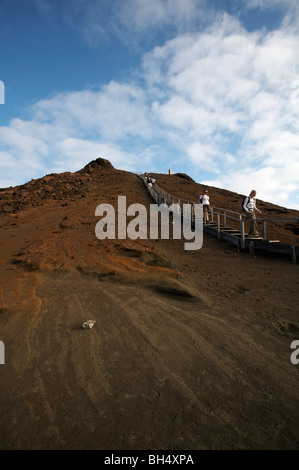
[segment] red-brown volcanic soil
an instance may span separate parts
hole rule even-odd
[[[98,159],[77,172],[49,175],[19,187],[2,189],[0,193],[0,339],[5,343],[5,364],[0,364],[0,449],[9,449],[189,450],[200,449],[299,449],[299,431],[298,366],[292,364],[290,344],[299,337],[298,298],[298,264],[292,264],[290,258],[260,253],[254,257],[232,245],[205,234],[202,248],[197,251],[184,251],[183,240],[98,240],[95,235],[95,208],[103,202],[117,207],[117,195],[127,195],[127,204],[141,203],[148,207],[152,201],[142,181],[134,174],[114,169],[106,160]],[[202,186],[180,176],[156,175],[158,184],[169,192],[192,200],[202,192]],[[238,210],[242,196],[215,188],[208,188],[214,205]],[[292,211],[261,201],[258,206],[266,213],[298,216],[298,212]],[[278,236],[288,238],[290,243],[297,243],[296,227],[282,228]],[[88,319],[97,320],[94,328],[86,331],[80,326]]]

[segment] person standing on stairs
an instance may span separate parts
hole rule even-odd
[[[256,204],[255,195],[256,197],[256,191],[252,190],[249,195],[249,196],[244,199],[243,205],[243,209],[246,213],[247,218],[250,220],[250,228],[249,237],[258,237],[259,235],[257,227],[256,216],[255,212],[261,213],[261,210],[257,209]]]
[[[208,223],[210,220],[210,203],[209,198],[208,191],[207,188],[199,198],[200,204],[202,204],[203,205],[204,217],[205,222]]]

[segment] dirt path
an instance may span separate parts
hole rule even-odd
[[[7,365],[1,367],[1,448],[72,449],[162,449],[298,448],[298,370],[290,361],[290,343],[298,334],[296,302],[296,280],[287,286],[284,281],[296,274],[296,267],[291,264],[270,260],[271,267],[262,259],[253,259],[237,254],[225,245],[224,260],[215,266],[212,242],[189,264],[183,280],[165,282],[164,287],[154,280],[122,282],[101,281],[77,274],[61,278],[50,275],[26,275],[19,285],[20,303],[24,302],[22,288],[29,300],[20,313],[12,318],[6,313],[1,314],[2,335],[6,346]],[[88,318],[97,320],[96,326],[87,332],[80,325]],[[290,294],[286,306],[283,287]],[[206,254],[210,262],[201,266]],[[172,246],[174,254],[179,247]]]

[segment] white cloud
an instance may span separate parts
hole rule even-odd
[[[299,204],[294,195],[299,183],[298,160],[299,147],[298,128],[299,106],[292,85],[299,77],[299,37],[290,30],[247,32],[237,20],[226,14],[202,31],[190,34],[183,34],[143,55],[142,65],[136,79],[126,83],[110,82],[99,90],[89,90],[56,94],[53,98],[39,101],[32,108],[31,121],[13,120],[9,126],[0,129],[0,151],[10,155],[19,162],[19,170],[32,177],[47,168],[76,170],[98,156],[110,159],[117,168],[134,169],[152,171],[150,165],[151,159],[167,170],[170,165],[169,156],[176,162],[183,155],[187,161],[182,163],[182,172],[185,165],[193,170],[191,176],[198,180],[218,181],[219,185],[245,194],[256,185],[261,198],[281,203],[281,197],[277,192],[280,187],[284,188],[283,200],[292,207]],[[133,14],[133,18],[124,20],[124,10],[119,12],[120,18],[137,29],[150,26],[151,20],[161,24],[166,21],[166,11],[160,0],[155,0],[156,10],[148,5],[147,16],[140,11]],[[186,21],[195,4],[192,0],[186,4]],[[122,4],[125,9],[133,5],[134,0]]]
[[[98,157],[108,158],[115,167],[134,171],[139,167],[138,157],[134,151],[133,146],[139,146],[130,139],[149,139],[151,135],[151,124],[148,120],[147,115],[146,104],[142,90],[137,87],[119,84],[112,82],[100,91],[89,91],[61,93],[50,99],[41,100],[31,107],[31,120],[14,119],[7,127],[0,127],[0,167],[5,168],[7,177],[2,179],[1,184],[6,184],[11,180],[13,185],[17,183],[15,175],[19,175],[19,184],[49,172],[75,171],[80,169],[90,161]],[[130,142],[130,153],[125,150],[126,142]],[[124,143],[120,148],[118,141]]]
[[[100,157],[106,158],[108,156],[112,164],[117,168],[124,168],[134,170],[136,169],[136,161],[133,155],[127,153],[118,148],[116,145],[102,143],[73,138],[67,138],[55,144],[55,153],[57,156],[54,161],[55,165],[52,171],[59,172],[64,172],[66,167],[71,171],[76,171],[86,165],[90,161]]]
[[[226,14],[221,24],[217,23],[202,33],[177,38],[145,55],[143,66],[149,80],[148,84],[153,94],[156,93],[157,99],[153,106],[153,111],[167,129],[173,129],[194,166],[195,173],[200,177],[203,169],[215,173],[219,182],[241,192],[243,187],[254,185],[255,181],[261,182],[261,193],[264,189],[269,199],[278,201],[277,189],[282,185],[285,189],[284,198],[293,207],[299,204],[298,195],[296,201],[292,198],[299,185],[299,175],[297,171],[299,147],[298,130],[299,107],[291,88],[299,74],[299,38],[290,31],[260,32],[249,33]],[[236,139],[240,144],[234,148]],[[246,172],[246,177],[242,177],[242,171]]]
[[[140,87],[133,85],[111,82],[99,91],[90,90],[78,92],[61,93],[49,100],[41,100],[33,106],[34,119],[40,122],[50,122],[60,129],[64,132],[70,132],[74,135],[86,136],[88,134],[93,137],[99,135],[106,139],[112,138],[117,139],[127,138],[129,136],[137,136],[148,139],[151,135],[151,124],[148,118],[147,105],[145,93]]]
[[[220,170],[217,164],[217,160],[219,156],[219,151],[215,145],[211,144],[203,144],[198,141],[189,145],[186,149],[186,153],[192,163],[194,163],[198,169],[206,170],[208,165],[209,171],[216,173]]]

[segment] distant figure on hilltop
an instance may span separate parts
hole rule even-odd
[[[149,174],[147,177],[147,183],[149,187],[152,187],[152,178]]]
[[[173,173],[171,169],[169,169],[169,175],[172,175]]]
[[[250,230],[249,235],[250,237],[254,237],[259,236],[257,228],[256,217],[255,212],[261,213],[261,210],[257,209],[256,204],[255,195],[256,197],[256,191],[252,190],[249,195],[249,196],[244,199],[243,204],[243,209],[246,213],[247,217],[250,221]]]
[[[199,198],[200,204],[204,205],[203,206],[204,214],[204,220],[207,222],[211,221],[210,220],[210,215],[209,217],[210,209],[210,202],[208,192],[207,188]]]

